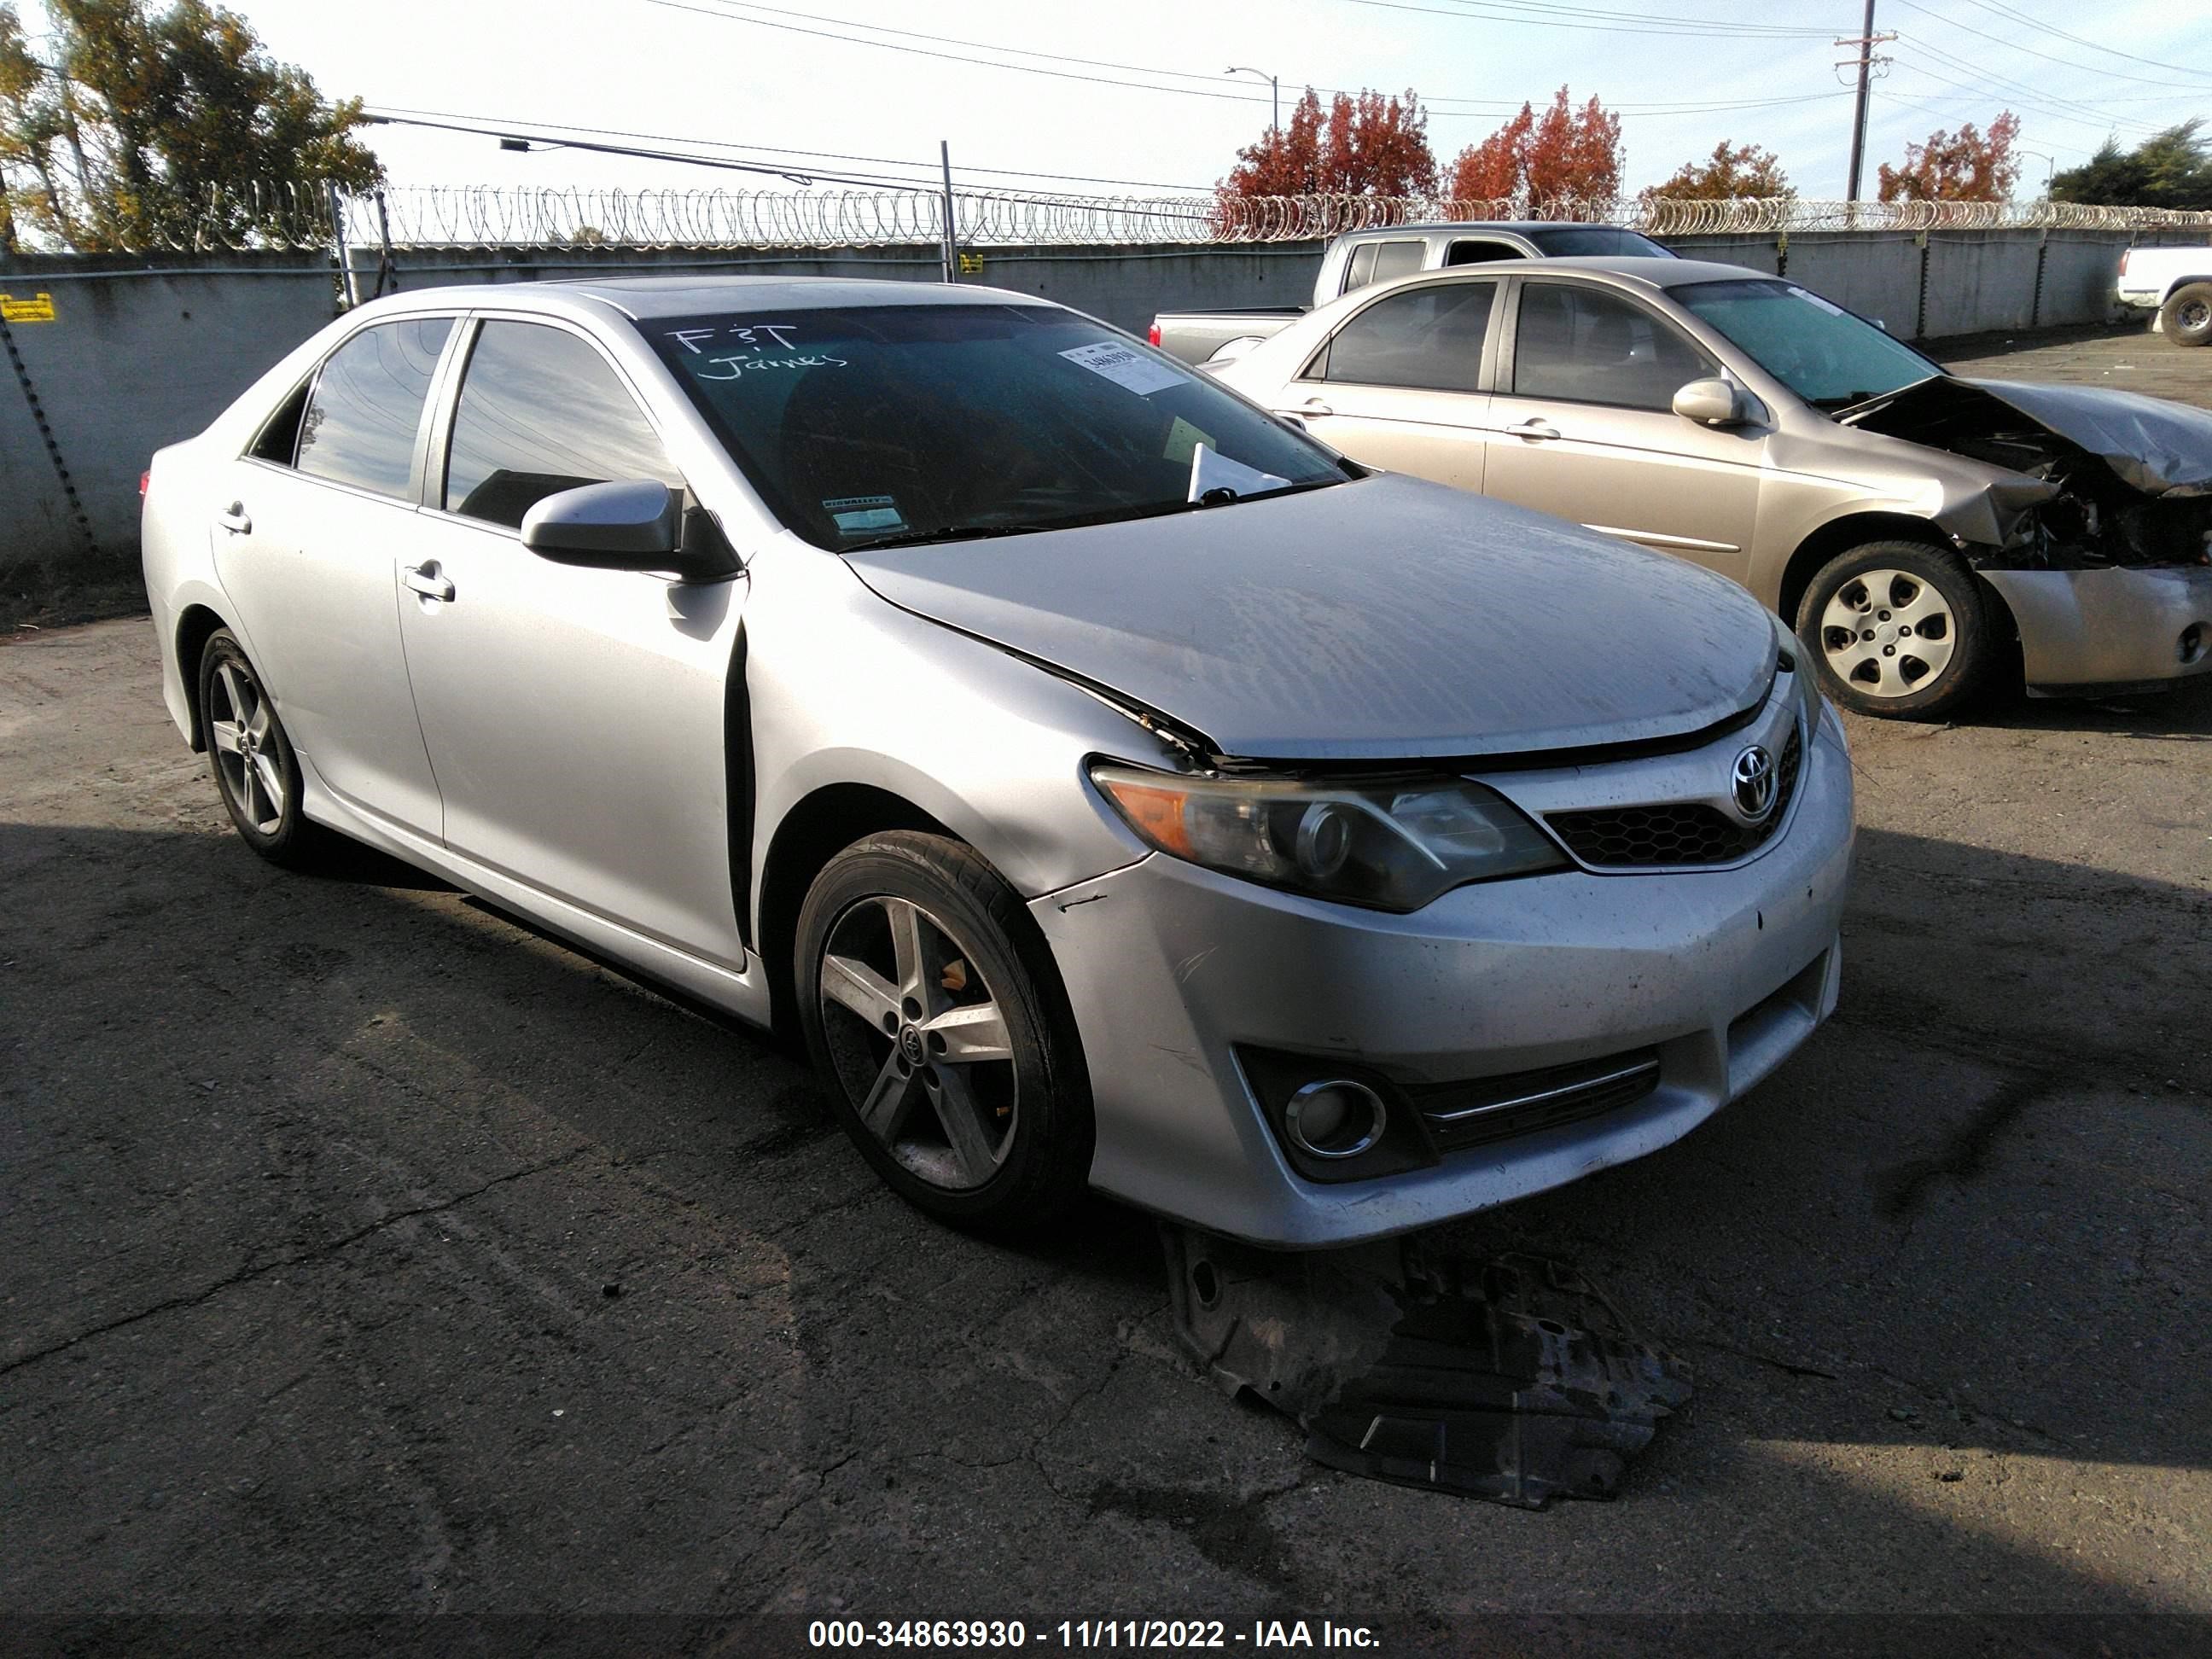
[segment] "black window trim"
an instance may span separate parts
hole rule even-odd
[[[1387,293],[1378,293],[1338,323],[1302,368],[1296,380],[1322,385],[1449,397],[1489,395],[1496,383],[1504,327],[1504,313],[1511,297],[1506,291],[1508,278],[1502,273],[1485,271],[1462,276],[1463,266],[1450,273],[1425,273],[1433,279],[1393,288]],[[1335,337],[1375,307],[1405,295],[1433,288],[1470,286],[1479,283],[1487,283],[1495,288],[1474,391],[1403,386],[1377,382],[1328,379],[1327,364]]]
[[[489,307],[463,313],[430,395],[434,417],[422,438],[417,506],[422,512],[444,523],[464,526],[498,535],[520,544],[520,529],[446,509],[442,502],[453,426],[470,356],[485,323],[512,322],[553,327],[584,341],[606,365],[661,447],[675,475],[683,480],[686,504],[699,502],[699,495],[671,450],[663,422],[654,417],[649,401],[641,394],[635,380],[591,330],[565,317],[551,313]]]
[[[368,317],[338,339],[267,410],[236,459],[246,464],[264,467],[309,483],[347,492],[371,501],[406,507],[420,506],[426,443],[434,424],[443,378],[465,320],[465,313],[445,307]],[[255,453],[270,426],[295,397],[306,393],[301,407],[301,427],[307,407],[311,406],[325,368],[338,353],[374,327],[441,319],[453,323],[427,386],[410,454],[410,487],[404,493],[394,494],[349,481],[303,471],[299,465],[298,434],[295,433],[289,461],[280,462]]]
[[[1614,409],[1634,413],[1671,413],[1670,410],[1655,410],[1644,405],[1545,394],[1524,393],[1513,389],[1522,289],[1533,283],[1601,290],[1644,313],[1654,323],[1676,335],[1706,367],[1711,377],[1738,380],[1705,345],[1640,296],[1607,283],[1589,281],[1563,273],[1547,271],[1533,275],[1516,275],[1504,278],[1514,290],[1505,297],[1507,314],[1495,346],[1492,395],[1576,406]]]

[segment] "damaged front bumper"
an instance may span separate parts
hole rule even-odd
[[[1981,574],[2005,600],[2018,629],[2026,683],[2032,692],[2076,695],[2093,690],[2152,687],[2212,671],[2212,566],[2065,570],[1982,569]]]
[[[1153,1211],[1258,1244],[1313,1249],[1409,1231],[1561,1185],[1676,1141],[1789,1057],[1834,1006],[1841,970],[1838,936],[1853,844],[1849,757],[1833,714],[1819,716],[1790,820],[1755,859],[1732,867],[1614,875],[1581,869],[1463,887],[1407,915],[1360,910],[1244,883],[1161,854],[1033,901],[1031,908],[1060,967],[1081,1036],[1097,1113],[1093,1186]],[[1343,1077],[1371,1086],[1427,1152],[1374,1176],[1337,1179],[1287,1148],[1279,1103],[1302,1063],[1313,1079]],[[1520,786],[1504,773],[1486,780],[1510,797]]]

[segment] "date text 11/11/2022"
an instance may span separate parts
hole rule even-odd
[[[1031,1633],[1020,1620],[812,1620],[808,1628],[811,1648],[902,1647],[1003,1650],[1195,1649],[1226,1649],[1236,1645],[1257,1650],[1307,1648],[1377,1650],[1382,1645],[1379,1633],[1368,1626],[1299,1619],[1254,1620],[1249,1629],[1231,1629],[1224,1620],[1066,1620]]]

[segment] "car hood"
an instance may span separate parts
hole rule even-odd
[[[1762,606],[1733,582],[1548,517],[1407,477],[1379,476],[1293,495],[1110,525],[846,556],[859,577],[890,603],[1026,656],[1188,726],[1224,756],[1284,760],[1381,760],[1463,757],[1680,738],[1732,718],[1765,698],[1777,665],[1773,625]]]
[[[2113,388],[2026,383],[1935,376],[1838,416],[1846,424],[1945,447],[1942,436],[1975,421],[1973,404],[1984,398],[2003,406],[1986,412],[1992,420],[2023,416],[2051,434],[2103,461],[2121,483],[2151,496],[2212,494],[2212,411]]]

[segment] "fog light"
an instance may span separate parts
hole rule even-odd
[[[1343,1079],[1313,1082],[1295,1091],[1284,1111],[1285,1131],[1297,1149],[1321,1159],[1340,1159],[1356,1157],[1373,1148],[1383,1135],[1387,1115],[1383,1103],[1375,1091],[1360,1083]]]
[[[2202,623],[2192,623],[2182,631],[2178,641],[2178,659],[2184,665],[2194,664],[2203,653],[2205,642],[2205,628]]]

